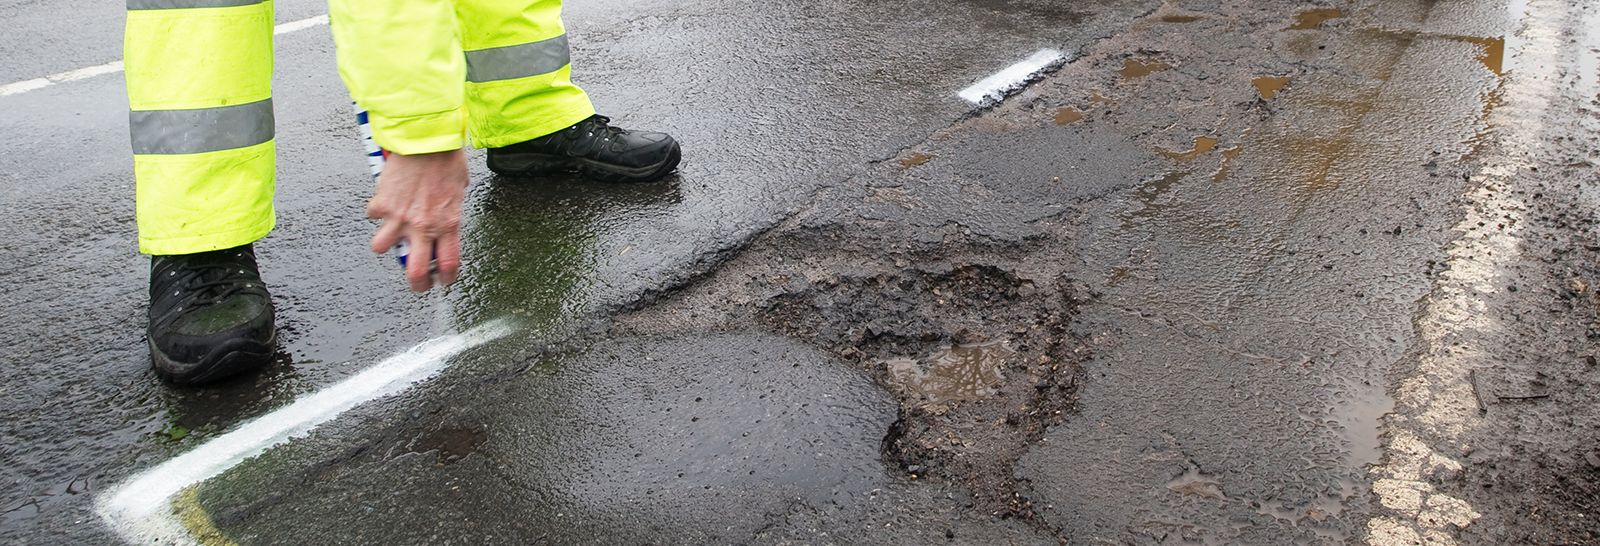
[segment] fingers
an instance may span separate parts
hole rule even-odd
[[[370,242],[374,253],[385,253],[402,239],[410,241],[411,255],[406,264],[406,276],[412,289],[421,293],[434,285],[433,273],[437,271],[439,284],[450,284],[456,280],[461,265],[459,232],[461,221],[461,206],[465,188],[468,184],[465,157],[463,150],[413,155],[390,154],[378,182],[376,192],[367,207],[368,217],[384,221]]]
[[[435,241],[435,245],[438,280],[440,285],[451,285],[457,280],[461,264],[461,245],[458,233],[453,232]]]
[[[398,244],[403,237],[403,223],[387,221],[380,225],[371,242],[370,247],[373,252],[377,254],[385,253]]]
[[[416,292],[425,292],[433,286],[432,262],[429,258],[429,253],[426,249],[430,249],[435,241],[419,238],[410,240],[417,242],[412,246],[412,253],[408,260],[405,268],[406,276],[412,290]]]
[[[407,279],[413,291],[424,292],[432,287],[436,281],[439,286],[446,286],[454,283],[458,278],[461,263],[460,254],[460,240],[457,233],[451,232],[437,239],[431,239],[420,233],[409,240],[424,241],[413,246],[405,268]],[[431,252],[421,250],[431,247]]]

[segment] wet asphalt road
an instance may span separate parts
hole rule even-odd
[[[1044,46],[1072,48],[1094,38],[1082,24],[1097,13],[1115,24],[1145,7],[1108,5],[1075,11],[1039,5],[921,4],[783,4],[754,6],[732,3],[574,4],[567,11],[579,81],[619,126],[668,129],[690,150],[678,176],[658,185],[601,188],[571,180],[493,180],[479,167],[468,206],[466,281],[446,292],[417,297],[405,291],[393,260],[363,251],[373,227],[361,214],[369,187],[344,90],[336,74],[326,25],[277,36],[275,95],[279,147],[278,228],[256,248],[279,310],[279,363],[261,374],[207,389],[171,389],[150,373],[142,335],[147,259],[134,253],[131,164],[126,144],[126,99],[117,74],[66,82],[4,98],[3,193],[14,218],[5,226],[5,360],[14,370],[3,386],[5,424],[1,537],[46,542],[108,539],[107,528],[89,513],[89,500],[119,480],[256,415],[318,390],[431,337],[502,316],[516,317],[520,342],[504,342],[478,358],[482,371],[521,366],[528,348],[596,314],[698,272],[706,261],[777,221],[818,186],[909,145],[971,110],[956,91]],[[6,32],[4,82],[21,81],[117,60],[121,12],[115,5],[13,5],[5,9]],[[279,2],[280,24],[323,13],[317,2]],[[63,34],[63,20],[79,29]]]
[[[442,376],[355,410],[177,497],[183,533],[240,543],[1083,544],[1110,543],[1406,543],[1414,537],[1487,544],[1507,535],[1459,533],[1475,519],[1516,522],[1461,494],[1436,492],[1384,438],[1439,435],[1408,397],[1387,437],[1380,420],[1420,375],[1416,355],[1437,342],[1430,303],[1439,272],[1464,259],[1449,245],[1468,230],[1463,197],[1507,163],[1498,138],[1577,142],[1574,181],[1595,183],[1593,122],[1550,123],[1555,107],[1596,98],[1600,6],[1579,2],[1353,2],[1325,23],[1300,27],[1295,16],[1330,6],[1188,2],[1054,4],[1042,2],[569,5],[576,79],[620,125],[670,130],[686,147],[681,173],[659,185],[597,186],[573,180],[505,180],[476,169],[468,207],[465,281],[442,294],[410,295],[391,259],[364,252],[373,225],[360,218],[369,186],[325,25],[278,36],[276,90],[279,157],[279,227],[257,247],[280,311],[279,363],[260,374],[202,390],[167,388],[149,371],[142,336],[146,260],[133,251],[132,185],[121,79],[111,74],[0,97],[0,191],[9,205],[0,248],[0,337],[10,375],[0,385],[0,541],[34,544],[119,542],[114,529],[92,511],[119,484],[232,429],[381,364],[423,341],[489,323],[511,325],[509,334],[451,358]],[[861,219],[901,226],[917,242],[968,236],[999,248],[1035,245],[1008,267],[1036,279],[1070,277],[1088,296],[1074,329],[1097,354],[1086,366],[1076,414],[1052,430],[1017,464],[1043,524],[974,516],[961,488],[910,480],[878,459],[878,443],[897,416],[890,392],[811,344],[727,324],[658,336],[585,337],[645,296],[714,274],[760,232],[853,225]],[[121,22],[116,6],[5,6],[0,85],[116,60]],[[1072,53],[1076,60],[994,110],[977,113],[954,94],[971,83],[1045,46]],[[279,3],[280,23],[322,14],[316,2]],[[1275,99],[1250,83],[1262,75],[1292,79]],[[1145,76],[1126,71],[1129,59],[1166,65]],[[70,17],[89,30],[63,35],[57,22]],[[1467,459],[1442,447],[1432,465]]]

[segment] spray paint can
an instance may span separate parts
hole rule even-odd
[[[356,117],[363,142],[365,147],[368,164],[374,180],[380,176],[387,159],[389,152],[375,143],[368,113],[358,105],[355,105]],[[398,263],[403,267],[407,265],[410,251],[409,243],[407,239],[402,238],[394,247]]]

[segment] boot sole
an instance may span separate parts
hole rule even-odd
[[[637,168],[627,168],[585,159],[541,154],[525,154],[503,153],[491,155],[488,164],[491,171],[504,176],[523,177],[542,176],[566,172],[576,172],[587,178],[606,183],[639,183],[655,181],[674,170],[681,162],[681,148],[675,143],[666,159],[656,165]]]
[[[276,331],[265,343],[248,340],[235,340],[218,348],[196,363],[192,364],[175,361],[160,351],[152,341],[149,345],[154,368],[159,376],[175,384],[190,385],[215,381],[260,368],[272,360],[275,345]]]

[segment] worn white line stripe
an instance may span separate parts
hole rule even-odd
[[[102,65],[80,69],[47,77],[53,83],[59,83],[83,79],[99,75],[120,72],[123,70],[123,62],[119,60]]]
[[[21,81],[0,86],[0,96],[9,96],[46,87],[53,84],[81,80],[95,76],[123,71],[123,62],[119,60],[101,65],[83,68],[44,77]],[[286,34],[312,27],[329,24],[329,19],[326,14],[278,25],[274,27],[274,35]]]
[[[274,35],[280,35],[290,33],[316,26],[329,24],[329,15],[320,15],[314,17],[282,24],[278,25],[274,28]]]
[[[38,78],[34,79],[17,82],[0,87],[0,96],[6,96],[16,94],[41,88],[51,85],[52,82],[46,78]]]
[[[444,368],[450,358],[468,349],[505,336],[514,330],[509,319],[498,319],[473,328],[464,333],[437,338],[423,343],[343,381],[251,421],[188,452],[130,478],[97,499],[96,511],[128,544],[196,544],[183,524],[176,519],[171,508],[172,496],[186,488],[222,473],[247,459],[294,438],[303,437],[319,425],[365,402],[401,392],[414,383],[430,378]]]
[[[958,97],[975,105],[1002,101],[1006,94],[1021,87],[1033,78],[1037,73],[1067,60],[1065,54],[1055,49],[1042,49],[1028,58],[982,80],[958,93]]]

